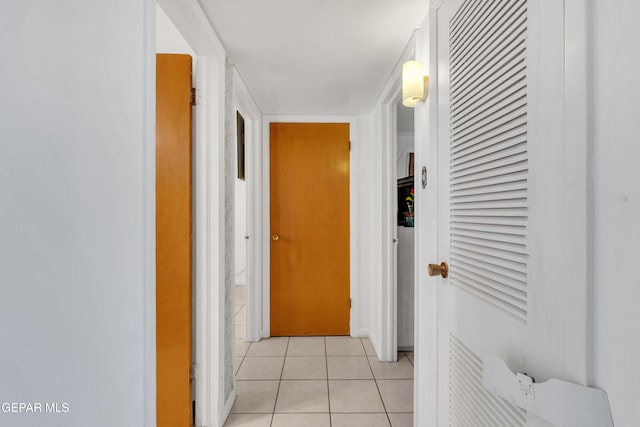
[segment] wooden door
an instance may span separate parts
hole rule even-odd
[[[156,301],[157,391],[157,426],[176,427],[186,427],[192,425],[192,405],[190,375],[192,360],[192,187],[192,109],[191,105],[192,61],[190,55],[176,55],[162,54],[157,56],[156,119]]]
[[[586,381],[586,251],[575,237],[586,232],[585,188],[575,184],[582,178],[570,175],[584,159],[572,155],[565,132],[565,68],[563,2],[556,0],[508,0],[494,4],[475,0],[447,0],[437,9],[438,215],[438,259],[430,263],[449,262],[449,277],[438,279],[438,426],[545,426],[549,424],[510,402],[519,401],[516,395],[505,401],[483,387],[483,380],[490,382],[503,379],[483,378],[483,359],[492,355],[503,359],[513,372],[526,372],[541,382],[553,377],[580,383]]]
[[[271,240],[271,336],[320,335],[348,335],[350,310],[349,181],[349,124],[291,123],[272,123],[270,129]]]

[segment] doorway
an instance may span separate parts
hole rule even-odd
[[[349,140],[349,123],[272,123],[270,127],[271,243],[271,306],[270,330],[272,336],[349,335],[350,287]]]
[[[235,193],[234,197],[235,269],[236,285],[235,300],[236,306],[235,345],[243,347],[242,341],[255,342],[263,338],[263,293],[261,275],[262,257],[262,208],[261,193],[262,189],[261,134],[261,114],[236,69],[233,68],[233,86],[235,109],[234,123],[231,128],[235,130]]]
[[[246,301],[247,275],[247,244],[249,237],[247,229],[247,192],[245,176],[246,155],[245,146],[245,117],[237,110],[235,119],[236,129],[236,143],[235,158],[236,171],[234,182],[234,235],[235,249],[234,260],[234,279],[235,295],[234,297],[236,308],[234,312],[235,318],[235,339],[244,341],[246,337],[246,311],[244,306]]]
[[[397,289],[397,343],[398,351],[412,353],[414,349],[414,307],[415,221],[414,208],[415,204],[414,153],[415,148],[414,127],[414,109],[403,106],[399,101],[396,105],[396,147],[397,159],[396,163],[397,201],[397,226],[396,230],[397,242],[397,255],[395,259],[395,265]]]
[[[224,137],[224,97],[219,96],[217,89],[224,81],[224,61],[218,60],[224,57],[224,50],[211,36],[207,26],[196,19],[188,19],[200,13],[197,4],[178,5],[162,1],[156,9],[156,52],[161,53],[179,53],[191,55],[194,59],[193,80],[197,107],[193,111],[194,126],[193,153],[193,225],[193,280],[194,284],[193,313],[194,346],[192,350],[195,364],[193,369],[192,394],[196,401],[193,411],[195,415],[195,425],[219,425],[227,414],[215,408],[226,407],[230,397],[225,391],[224,370],[233,370],[231,365],[227,365],[218,351],[224,344],[224,290],[220,285],[224,280],[219,273],[224,271],[224,245],[214,244],[224,240],[224,223],[218,220],[217,213],[222,211],[224,206],[223,182],[217,173],[224,169],[224,153],[212,143]],[[222,313],[217,316],[210,313]]]

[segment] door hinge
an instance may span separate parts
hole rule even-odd
[[[349,151],[351,151],[352,143],[353,142],[349,141]]]
[[[190,102],[191,106],[195,106],[197,105],[196,94],[196,89],[192,87],[191,89],[190,96]]]
[[[352,308],[352,300],[350,297],[349,302],[349,308]]]
[[[190,368],[190,384],[193,384],[195,381],[195,363],[193,363]]]

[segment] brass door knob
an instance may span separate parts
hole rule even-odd
[[[276,241],[280,239],[278,238],[280,238],[278,234],[273,234],[272,236],[272,240]]]
[[[448,277],[449,268],[447,263],[445,262],[440,263],[442,264],[429,264],[428,267],[428,272],[429,276],[436,276],[440,275],[443,279]]]

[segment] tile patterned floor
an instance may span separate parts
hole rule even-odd
[[[244,303],[244,286],[236,286],[236,343],[235,350],[236,400],[225,427],[413,427],[413,352],[399,352],[397,363],[379,362],[369,340],[349,337],[289,337],[265,339],[257,343],[243,343],[245,310]]]

